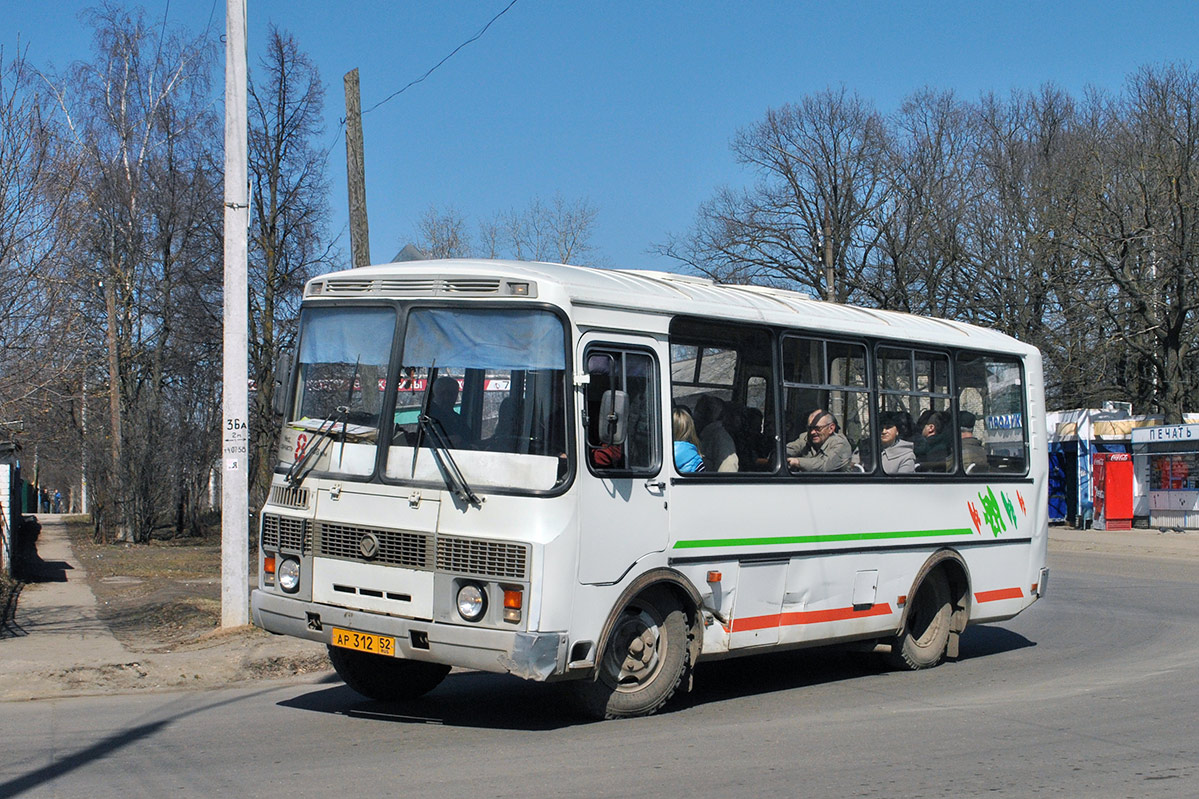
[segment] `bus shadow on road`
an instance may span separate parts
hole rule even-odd
[[[529,682],[513,676],[480,672],[451,673],[436,689],[424,697],[404,702],[385,702],[366,699],[342,684],[316,690],[278,703],[282,707],[341,715],[353,718],[409,724],[421,724],[531,731],[548,731],[575,725],[586,721],[573,711],[568,685]]]
[[[907,672],[890,664],[885,653],[870,651],[860,645],[835,645],[777,652],[701,663],[695,672],[695,689],[672,706],[676,710],[713,703],[882,675],[893,672]],[[961,636],[958,663],[1037,645],[1023,636],[1000,627],[977,626],[968,628]]]
[[[588,722],[576,711],[569,683],[540,684],[505,675],[478,672],[455,672],[425,697],[405,702],[369,701],[339,682],[278,703],[283,707],[383,722],[529,731],[550,731]],[[669,714],[717,703],[880,675],[896,670],[880,654],[840,645],[770,653],[701,663],[695,670],[693,691],[676,697],[660,712]],[[999,626],[971,626],[962,636],[958,661],[982,658],[1037,645],[1023,636]]]

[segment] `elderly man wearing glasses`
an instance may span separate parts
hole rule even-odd
[[[850,468],[851,458],[851,446],[847,438],[839,431],[837,421],[833,415],[822,409],[816,409],[808,416],[808,431],[786,446],[787,462],[792,470],[820,472],[835,472],[846,471]]]

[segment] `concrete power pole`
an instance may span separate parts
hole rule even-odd
[[[370,265],[369,236],[365,186],[364,152],[361,116],[358,70],[354,68],[344,76],[346,111],[346,141],[348,194],[352,266],[356,268]]]
[[[248,327],[247,248],[249,213],[248,201],[246,0],[226,0],[225,151],[223,391],[222,556],[222,628],[248,624],[248,353],[247,331]]]

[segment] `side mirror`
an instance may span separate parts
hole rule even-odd
[[[277,415],[284,415],[287,410],[288,393],[292,380],[293,355],[289,350],[281,353],[274,372],[272,410]]]
[[[629,398],[627,392],[616,390],[608,390],[601,396],[598,431],[601,443],[615,445],[623,444],[627,436],[627,425],[629,405]]]

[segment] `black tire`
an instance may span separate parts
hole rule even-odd
[[[690,666],[686,613],[676,598],[668,590],[652,589],[632,600],[621,612],[610,633],[593,678],[574,684],[582,709],[590,717],[600,719],[626,718],[650,715],[657,711],[673,696],[688,673]]]
[[[339,647],[329,646],[328,651],[330,660],[339,677],[354,691],[371,699],[383,701],[404,701],[422,696],[437,686],[450,671],[450,666],[359,652]]]
[[[892,640],[890,661],[895,667],[916,670],[935,667],[944,658],[951,629],[952,613],[952,603],[949,583],[943,572],[937,569],[928,575],[918,589],[908,608],[903,633]]]

